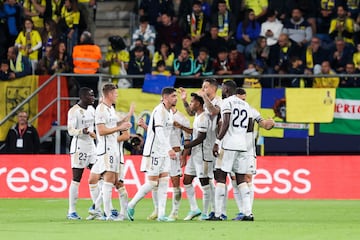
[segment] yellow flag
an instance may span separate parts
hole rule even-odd
[[[4,119],[8,114],[24,100],[33,92],[37,89],[38,85],[38,76],[34,75],[7,81],[0,81],[0,119]],[[24,105],[19,111],[24,111],[28,113],[30,119],[36,115],[38,111],[38,100],[37,95],[29,102]],[[9,129],[17,122],[16,114],[6,122],[0,126],[0,141],[4,141],[6,138]],[[37,127],[37,121],[30,123],[35,127]]]
[[[321,88],[311,89],[287,88],[285,93],[286,97],[286,122],[309,123],[328,123],[333,121],[334,113],[335,100],[336,88]]]

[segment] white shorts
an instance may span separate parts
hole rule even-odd
[[[214,176],[213,171],[213,162],[211,161],[204,161],[202,157],[202,153],[198,154],[192,152],[192,154],[186,165],[185,169],[184,174],[192,176],[195,176],[199,178],[211,178],[211,180]]]
[[[221,163],[221,170],[228,173],[232,172],[240,174],[252,174],[252,171],[257,168],[254,165],[254,160],[250,158],[247,152],[239,151],[224,150],[224,151]]]
[[[95,164],[92,169],[92,172],[97,174],[101,174],[105,172],[112,172],[119,173],[120,164],[119,153],[115,151],[108,151],[108,152],[102,155],[97,156],[97,160]]]
[[[162,173],[169,172],[170,170],[170,161],[172,161],[173,160],[168,157],[149,157],[147,160],[147,166],[146,171],[148,176],[158,176]]]
[[[85,168],[90,164],[94,164],[96,161],[96,155],[95,150],[91,151],[80,151],[83,149],[77,149],[79,150],[75,152],[71,154],[70,153],[71,159],[71,168],[81,168],[79,169]]]
[[[223,159],[224,151],[221,147],[219,150],[219,154],[215,161],[214,168],[215,169],[221,169]]]
[[[181,168],[180,165],[180,158],[181,152],[176,152],[176,159],[171,159],[170,164],[170,169],[169,173],[170,177],[177,176],[181,176],[182,174]]]

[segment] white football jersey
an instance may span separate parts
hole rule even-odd
[[[209,111],[206,107],[206,104],[204,104],[204,108],[205,112],[209,115],[210,120],[210,124],[209,129],[207,133],[207,137],[209,137],[209,141],[213,147],[214,143],[215,144],[217,129],[217,122],[219,117],[218,115],[212,116]],[[210,102],[214,105],[212,106],[218,106],[220,110],[221,107],[222,101],[222,99],[218,96],[217,96]],[[215,160],[215,158],[211,153],[211,159],[214,160]]]
[[[182,145],[182,136],[183,136],[185,140],[190,140],[191,135],[187,133],[179,128],[175,127],[173,127],[172,130],[170,137],[170,143],[172,147],[178,147]],[[173,115],[173,121],[175,121],[185,127],[190,128],[190,123],[189,119],[186,118],[184,114],[178,111],[176,111]]]
[[[149,123],[147,131],[147,135],[144,147],[143,156],[162,157],[168,157],[168,153],[172,148],[170,144],[170,137],[173,126],[173,116],[172,111],[167,110],[162,102],[153,110],[153,111],[150,117]]]
[[[225,113],[230,113],[229,127],[225,135],[222,140],[222,148],[226,150],[247,151],[246,135],[248,127],[249,122],[249,118],[251,115],[251,109],[248,103],[242,100],[234,95],[233,95],[223,100],[221,110],[222,118]]]
[[[89,148],[89,152],[95,149],[95,145],[94,140],[87,134],[83,134],[83,129],[87,127],[89,132],[94,132],[95,114],[95,110],[93,106],[88,106],[86,110],[77,104],[70,108],[68,112],[68,117],[67,126],[69,135],[73,137],[71,143],[70,149],[70,153],[75,153],[79,146],[83,151]]]
[[[197,138],[200,132],[201,133],[206,133],[206,137],[203,141],[202,143],[197,145],[192,148],[192,154],[196,153],[197,152],[202,152],[203,158],[205,158],[201,160],[211,161],[213,160],[213,156],[212,151],[213,144],[211,141],[209,133],[210,132],[211,122],[209,115],[209,114],[204,111],[204,112],[198,115],[196,114],[194,119],[193,126],[193,140]]]
[[[119,120],[115,110],[113,106],[108,106],[104,103],[100,103],[97,107],[95,113],[95,122],[96,126],[100,124],[104,124],[106,128],[112,128],[116,127]],[[117,132],[103,136],[100,136],[97,128],[97,154],[100,155],[104,154],[107,152],[107,148],[116,149],[118,148],[118,144],[117,139],[118,134]]]

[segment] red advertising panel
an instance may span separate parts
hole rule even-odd
[[[359,179],[360,165],[360,157],[354,156],[314,156],[310,157],[303,156],[299,157],[258,157],[258,173],[254,179],[255,192],[257,198],[283,198],[306,199],[360,199],[360,183]],[[68,194],[68,189],[71,178],[70,159],[68,155],[0,155],[0,198],[67,198]],[[140,186],[144,183],[145,177],[143,173],[139,171],[141,158],[140,156],[127,156],[125,167],[125,183],[130,197],[133,197]],[[84,174],[80,189],[79,198],[89,198],[89,193],[87,181],[89,172],[87,169]],[[199,187],[199,183],[195,181],[197,193],[197,197],[201,197],[201,190]],[[232,198],[231,184],[228,186],[229,194]]]

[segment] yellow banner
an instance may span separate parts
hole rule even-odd
[[[24,100],[33,92],[37,89],[38,85],[38,76],[28,76],[22,78],[6,81],[0,81],[0,119],[4,119],[8,114]],[[24,105],[19,111],[24,111],[28,113],[30,120],[37,114],[38,110],[38,97],[36,96],[29,102]],[[0,126],[0,141],[5,141],[8,131],[17,121],[16,113],[6,122]],[[37,121],[30,123],[35,127],[37,127]]]
[[[333,121],[335,100],[336,92],[335,88],[298,89],[292,88],[286,88],[286,118],[287,122],[308,123],[328,123]]]

